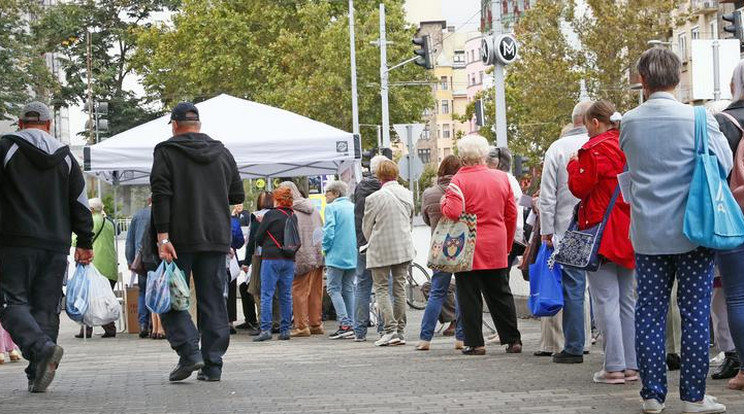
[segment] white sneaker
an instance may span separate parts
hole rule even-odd
[[[643,400],[643,406],[642,411],[646,414],[660,414],[665,408],[665,404],[661,403],[655,399],[651,398],[652,399]]]
[[[397,333],[388,333],[383,335],[380,339],[375,342],[375,346],[386,346],[399,344],[400,340],[398,337]]]
[[[725,360],[725,356],[726,357],[724,352],[720,352],[720,353],[710,360],[710,366],[713,367],[718,367],[722,365]]]
[[[398,333],[397,336],[399,340],[399,342],[395,345],[404,345],[406,344],[406,340],[404,334],[400,333]]]
[[[691,402],[684,402],[684,409],[683,413],[688,414],[698,414],[702,413],[707,414],[717,414],[726,412],[726,407],[722,404],[718,403],[716,398],[705,394],[703,401],[695,403]]]

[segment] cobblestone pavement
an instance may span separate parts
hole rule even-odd
[[[133,335],[122,335],[114,339],[102,339],[98,335],[84,342],[72,337],[78,328],[64,316],[60,342],[66,352],[56,379],[46,394],[32,395],[27,392],[22,363],[0,365],[0,413],[261,413],[536,413],[557,414],[586,413],[639,413],[639,383],[617,386],[593,384],[590,375],[601,367],[600,347],[596,344],[582,365],[555,365],[549,359],[532,356],[539,338],[539,322],[532,320],[519,320],[525,346],[522,355],[506,354],[502,346],[490,345],[486,357],[465,356],[454,350],[452,338],[436,337],[429,352],[414,351],[421,312],[409,312],[411,327],[407,345],[388,348],[375,348],[371,342],[361,343],[315,337],[255,344],[245,334],[233,335],[221,383],[200,383],[194,377],[181,383],[169,383],[166,376],[177,360],[165,341],[142,340]],[[727,405],[730,413],[744,413],[744,393],[726,390],[724,381],[709,381],[709,391]],[[683,409],[678,397],[678,372],[670,375],[670,394],[666,412],[679,413]],[[335,323],[327,321],[326,330],[331,331]]]

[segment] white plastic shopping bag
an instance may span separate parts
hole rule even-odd
[[[88,265],[86,274],[89,280],[89,303],[88,308],[83,317],[83,323],[88,326],[101,326],[106,325],[119,319],[121,312],[121,307],[111,287],[109,280],[100,274],[98,270],[92,265]]]

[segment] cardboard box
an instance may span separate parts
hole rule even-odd
[[[139,289],[136,285],[135,287],[128,287],[126,290],[126,305],[127,329],[128,333],[133,334],[139,334],[138,298],[139,300]]]

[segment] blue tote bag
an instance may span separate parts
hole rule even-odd
[[[720,250],[729,250],[744,244],[744,216],[732,194],[728,184],[726,174],[720,165],[716,156],[709,153],[708,142],[706,111],[704,107],[695,107],[695,134],[696,164],[687,201],[683,227],[683,233],[692,242],[704,247]]]
[[[562,288],[562,270],[561,265],[556,263],[551,267],[549,260],[553,252],[553,248],[548,247],[546,243],[542,243],[534,264],[529,266],[530,282],[530,296],[528,299],[528,306],[532,314],[539,317],[546,316],[553,316],[561,310],[564,304]]]

